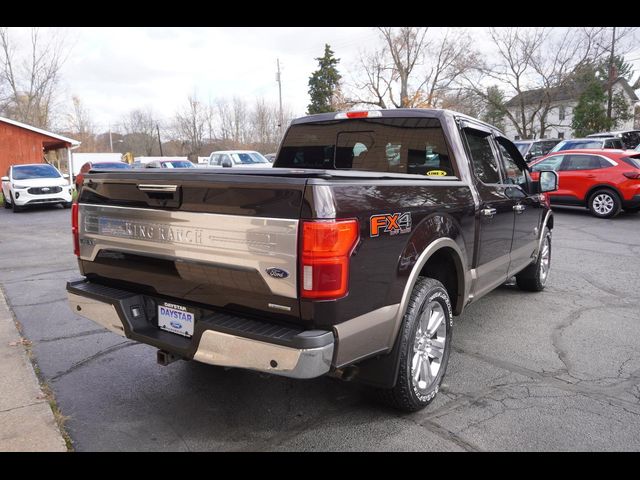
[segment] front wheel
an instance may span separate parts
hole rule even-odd
[[[11,194],[11,200],[12,208],[14,213],[17,213],[22,211],[24,207],[23,207],[16,205],[15,201]]]
[[[3,205],[5,209],[9,209],[11,208],[11,204],[7,201],[7,197],[3,195]]]
[[[65,209],[71,208],[72,204],[72,202],[66,202],[61,204]]]
[[[516,282],[519,288],[529,291],[541,291],[545,288],[551,264],[551,231],[545,227],[544,235],[539,253],[535,262],[516,275]]]
[[[378,389],[379,397],[387,404],[395,408],[409,412],[417,411],[427,406],[435,397],[445,374],[451,349],[452,329],[452,309],[450,299],[446,289],[438,280],[422,277],[417,282],[412,292],[400,333],[400,364],[396,385],[390,389]]]
[[[593,215],[599,218],[610,218],[618,214],[620,210],[621,204],[619,196],[615,192],[605,189],[595,191],[589,198],[588,207]]]

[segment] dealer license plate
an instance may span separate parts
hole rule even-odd
[[[163,330],[187,337],[192,337],[194,332],[195,316],[194,312],[183,306],[165,302],[164,304],[158,305],[158,327]]]

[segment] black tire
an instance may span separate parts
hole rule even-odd
[[[600,189],[592,193],[588,201],[588,208],[591,214],[599,218],[612,218],[620,212],[621,206],[621,202],[617,193],[612,190],[606,189]]]
[[[434,279],[421,277],[416,283],[411,295],[400,332],[400,363],[397,381],[394,387],[389,389],[375,389],[379,400],[392,407],[407,412],[412,412],[425,408],[435,397],[445,374],[451,349],[452,333],[452,309],[449,296],[442,283]],[[437,349],[441,355],[439,366],[435,376],[430,378],[430,383],[425,382],[425,388],[420,388],[413,378],[413,362],[418,354],[415,348],[422,348],[424,353],[421,362],[419,356],[415,366],[419,368],[428,362],[426,367],[432,375],[431,366],[437,364],[435,356],[430,361],[428,350],[432,352],[436,350],[433,346],[424,347],[439,336],[442,328],[438,328],[428,343],[420,343],[418,339],[419,334],[420,320],[426,309],[432,306],[434,302],[438,304],[437,311],[445,316],[440,325],[444,325],[444,345],[441,351]]]
[[[3,205],[5,209],[11,209],[11,205],[8,201],[7,203],[7,198],[3,196]]]
[[[624,212],[628,214],[635,214],[639,212],[640,212],[640,207],[635,207],[631,208],[623,208]]]
[[[61,204],[65,209],[71,208],[72,204],[72,202],[66,202]]]
[[[545,287],[548,277],[549,270],[551,265],[551,231],[545,227],[544,235],[542,245],[535,262],[530,265],[516,275],[516,282],[519,288],[523,290],[537,292],[542,291]],[[548,246],[548,253],[547,260],[545,263],[545,245]]]

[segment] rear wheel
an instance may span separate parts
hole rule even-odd
[[[602,189],[594,192],[590,197],[588,203],[588,208],[593,215],[599,218],[611,218],[619,213],[621,206],[620,198],[616,193],[611,190],[606,189]]]
[[[390,389],[377,389],[378,397],[385,403],[395,408],[409,412],[420,410],[428,405],[436,396],[445,373],[451,349],[452,325],[452,309],[448,293],[440,281],[429,278],[420,278],[414,287],[400,333],[400,364],[396,385]]]
[[[545,227],[544,236],[539,253],[536,261],[516,275],[516,282],[519,288],[529,291],[542,291],[545,287],[547,280],[550,267],[551,255],[551,233],[549,229]]]

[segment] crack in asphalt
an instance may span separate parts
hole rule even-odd
[[[105,355],[124,348],[137,345],[141,345],[137,342],[127,340],[123,342],[119,343],[105,349],[101,350],[90,356],[80,361],[75,363],[70,367],[66,370],[55,375],[51,377],[50,381],[54,382],[66,375],[70,373]]]
[[[88,336],[103,333],[109,333],[108,329],[102,328],[99,329],[91,330],[69,335],[56,337],[51,337],[38,340],[37,343],[44,343],[56,341],[63,340],[78,338],[85,336]]]
[[[11,304],[11,308],[29,307],[36,306],[40,306],[55,303],[57,303],[68,300],[67,297],[62,297],[64,298],[60,298],[41,302],[37,302],[28,304]]]

